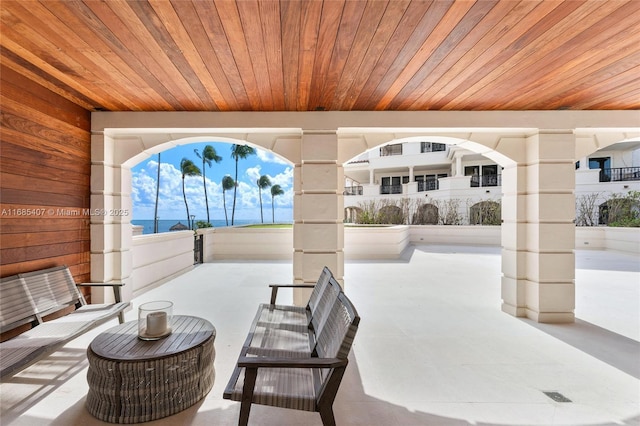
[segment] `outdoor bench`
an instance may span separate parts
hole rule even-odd
[[[0,378],[4,378],[21,370],[41,358],[53,352],[66,343],[85,332],[117,316],[120,322],[124,322],[124,311],[130,303],[121,301],[121,283],[90,283],[76,284],[67,266],[59,266],[6,277],[0,279],[0,334],[15,331],[26,325],[31,325],[30,329],[0,343]],[[114,291],[115,303],[105,304],[88,304],[79,290],[78,286],[111,286]],[[64,315],[44,322],[43,318],[53,314]]]
[[[299,353],[308,356],[313,350],[317,336],[324,325],[333,304],[342,290],[329,269],[325,267],[315,285],[291,285],[271,284],[272,292],[271,303],[259,305],[258,311],[250,329],[250,337],[245,344],[248,353],[258,355],[277,355],[294,356]],[[275,304],[277,296],[277,289],[284,287],[314,287],[309,300],[305,307]]]
[[[341,290],[339,284],[329,272],[329,278],[315,296],[317,302],[311,304],[317,307],[309,313],[309,322],[289,317],[281,323],[259,321],[266,317],[270,306],[275,310],[278,305],[261,305],[242,349],[235,368],[223,394],[224,398],[242,402],[238,425],[248,425],[251,403],[301,410],[319,412],[324,425],[335,425],[332,406],[348,361],[348,356],[359,324],[360,318],[351,302]]]

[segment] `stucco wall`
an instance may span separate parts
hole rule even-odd
[[[640,228],[593,227],[576,227],[576,249],[603,249],[621,251],[638,254],[640,254]]]
[[[398,225],[394,226],[345,226],[344,242],[345,259],[397,259],[409,245],[430,244],[464,244],[500,246],[501,242],[501,226],[443,226],[431,225],[415,226]],[[240,228],[214,228],[197,231],[205,235],[204,261],[240,259],[253,260],[292,260],[292,228],[272,229]],[[576,249],[608,249],[636,253],[640,253],[640,229],[628,228],[594,227],[576,227]]]
[[[227,228],[214,228],[203,230],[204,238],[204,261],[245,259],[250,260],[293,260],[293,232],[291,228],[259,228],[237,227],[229,227]]]
[[[410,245],[431,244],[467,244],[500,246],[501,228],[496,226],[415,226],[398,225],[377,227],[365,226],[345,226],[345,258],[353,260],[362,259],[398,259]],[[193,234],[190,230],[152,235],[133,236],[133,294],[137,295],[193,268]],[[293,232],[292,228],[271,229],[239,228],[210,228],[197,231],[204,236],[204,262],[220,260],[280,260],[293,261]],[[576,249],[608,249],[640,254],[640,228],[576,227]]]
[[[395,226],[351,226],[345,227],[345,259],[394,259],[398,258],[410,243],[410,227],[405,225],[397,225]]]
[[[133,292],[134,297],[147,290],[161,284],[178,275],[193,268],[194,258],[194,240],[192,231],[180,231],[176,232],[133,236],[133,270],[132,274]]]

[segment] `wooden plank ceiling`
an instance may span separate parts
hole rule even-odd
[[[42,84],[88,110],[129,111],[263,111],[350,110],[595,110],[640,108],[640,0],[449,1],[365,0],[240,0],[147,0],[86,0],[38,1],[5,0],[1,1],[1,64]]]

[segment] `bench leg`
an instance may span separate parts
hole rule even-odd
[[[331,406],[326,406],[324,407],[320,407],[319,411],[323,424],[323,426],[335,426],[336,424],[333,411]]]
[[[239,419],[239,426],[247,426],[249,417],[255,384],[258,370],[255,368],[245,368],[245,373],[243,389],[243,393],[241,403],[241,409]]]

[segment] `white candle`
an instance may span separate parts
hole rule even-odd
[[[157,336],[161,335],[165,333],[167,329],[167,316],[166,312],[158,311],[160,312],[152,312],[148,314],[146,318],[147,326],[146,334],[150,336]]]

